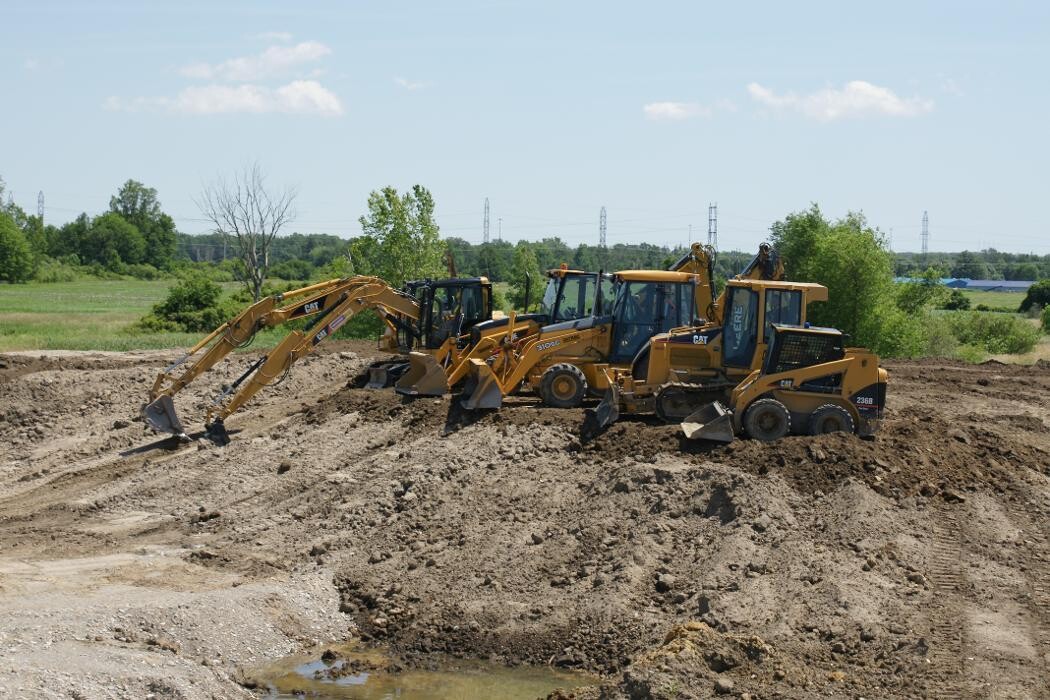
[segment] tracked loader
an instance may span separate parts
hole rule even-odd
[[[715,401],[693,412],[682,421],[681,427],[687,438],[729,443],[740,433],[761,441],[773,441],[791,433],[816,435],[838,431],[868,436],[876,431],[882,418],[886,399],[887,371],[879,366],[879,358],[866,349],[845,347],[845,337],[837,329],[781,324],[772,324],[768,350],[761,368],[752,372],[732,390],[727,403]]]
[[[143,418],[153,429],[185,438],[185,429],[175,410],[173,397],[196,378],[213,367],[231,352],[250,343],[259,330],[314,316],[314,322],[304,329],[292,331],[275,347],[251,366],[218,396],[208,411],[206,425],[209,435],[221,441],[225,439],[223,421],[265,386],[284,376],[295,362],[329,338],[353,316],[363,310],[373,310],[382,320],[386,329],[379,343],[382,350],[405,353],[418,346],[424,333],[435,352],[452,352],[459,334],[492,317],[491,284],[486,278],[459,278],[410,282],[403,291],[395,289],[379,278],[359,276],[327,281],[261,299],[209,334],[158,375],[149,392],[149,401],[142,409]],[[456,305],[457,313],[428,316],[427,325],[418,324],[424,310],[438,303],[449,309],[452,299]]]

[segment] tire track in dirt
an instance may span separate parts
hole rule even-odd
[[[935,516],[930,553],[929,571],[934,599],[929,622],[929,651],[926,662],[931,665],[924,685],[927,697],[955,700],[967,697],[963,689],[964,677],[965,620],[962,610],[963,604],[956,599],[966,578],[959,567],[962,557],[959,524],[954,515],[946,509],[939,509]]]

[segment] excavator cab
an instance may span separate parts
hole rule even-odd
[[[612,350],[608,362],[620,364],[631,362],[640,349],[652,336],[691,323],[695,312],[695,281],[666,281],[652,278],[652,273],[647,273],[648,279],[629,273],[618,273],[621,280],[617,290],[612,314],[614,321]]]

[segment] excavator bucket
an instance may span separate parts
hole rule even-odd
[[[395,384],[395,390],[401,394],[413,396],[417,395],[428,396],[442,396],[449,391],[445,371],[436,361],[433,355],[412,351],[409,355],[409,367],[407,371]]]
[[[463,398],[460,405],[469,410],[501,408],[503,393],[498,381],[490,366],[481,360],[471,360],[470,373],[463,391]]]
[[[735,437],[732,422],[732,413],[719,402],[715,401],[698,409],[684,419],[680,426],[688,439],[701,439],[725,443],[732,442]]]
[[[157,432],[168,433],[181,437],[185,437],[185,430],[176,413],[172,397],[166,394],[162,394],[158,398],[142,407],[141,414],[144,421]]]

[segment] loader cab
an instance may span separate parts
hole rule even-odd
[[[420,315],[415,332],[420,344],[427,349],[438,349],[450,338],[455,339],[467,334],[476,324],[492,319],[492,286],[486,277],[473,278],[459,278],[440,280],[424,280],[408,282],[405,291],[416,299],[420,309]]]
[[[613,288],[612,275],[572,270],[563,267],[546,272],[548,280],[540,305],[540,314],[545,317],[545,326],[567,321],[571,321],[591,316],[600,316],[606,313],[605,308],[611,308],[613,297]]]
[[[616,294],[612,310],[613,318],[612,348],[609,359],[610,363],[629,363],[653,335],[692,323],[696,314],[695,301],[696,297],[697,275],[679,272],[625,271],[616,274]]]
[[[772,339],[774,323],[801,326],[806,322],[807,303],[814,301],[826,301],[828,289],[818,284],[755,280],[732,280],[727,283],[725,307],[723,317],[723,345],[722,349],[723,365],[729,368],[749,371],[759,365]]]

